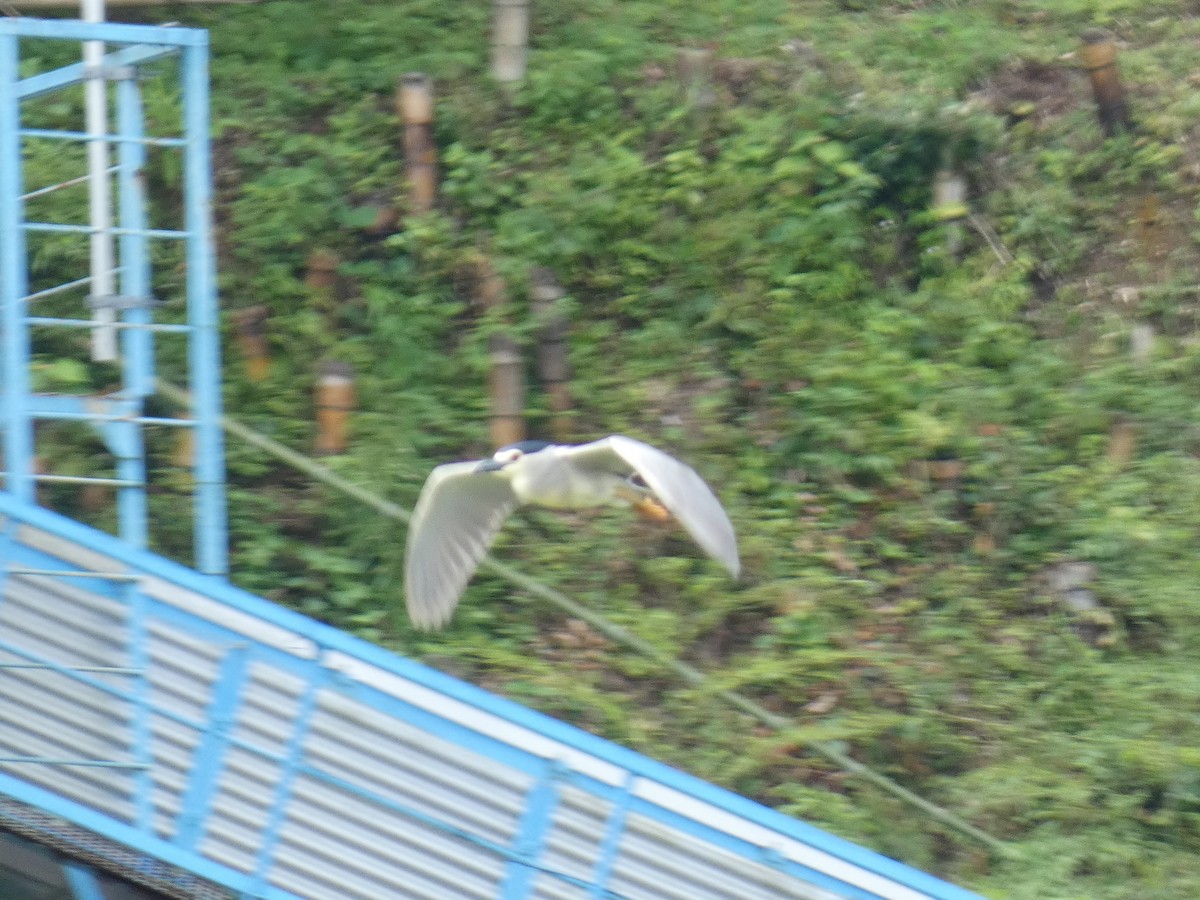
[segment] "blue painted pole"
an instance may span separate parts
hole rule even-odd
[[[29,351],[22,298],[28,293],[25,240],[22,228],[22,165],[20,136],[20,103],[17,90],[19,78],[19,44],[16,35],[0,35],[0,307],[0,341],[4,350],[0,366],[3,376],[4,469],[8,472],[5,487],[19,499],[29,502],[36,500],[32,476],[33,433],[27,405],[30,388]]]
[[[188,319],[193,331],[189,348],[194,417],[197,421],[195,464],[196,494],[195,535],[197,569],[208,574],[224,575],[227,571],[227,530],[224,479],[224,445],[221,424],[220,350],[212,227],[207,38],[183,49],[182,68],[185,140],[185,208],[186,212]]]
[[[150,324],[151,267],[144,183],[146,159],[144,115],[140,86],[132,69],[117,85],[118,177],[121,294],[146,303],[126,310],[122,316],[127,323],[143,326]],[[146,768],[133,771],[135,823],[146,834],[153,831],[152,732],[150,726],[150,700],[147,601],[137,583],[127,583],[120,589],[127,611],[126,631],[130,667],[141,673],[131,686],[130,721],[133,757]],[[116,463],[119,477],[136,483],[118,490],[118,516],[121,536],[132,545],[145,548],[148,536],[144,427],[134,421],[113,424],[127,432]],[[153,331],[143,327],[123,330],[122,345],[125,399],[141,413],[143,398],[153,392],[154,374]]]
[[[91,870],[80,864],[73,862],[63,862],[62,868],[65,879],[72,894],[73,900],[105,900],[105,895],[97,878]]]
[[[133,684],[134,695],[131,712],[133,755],[137,762],[146,767],[134,771],[134,798],[135,822],[141,830],[152,834],[154,822],[153,788],[154,784],[151,772],[154,761],[151,744],[153,736],[150,724],[151,685],[148,674],[151,662],[149,649],[148,602],[138,583],[125,583],[121,588],[128,612],[127,630],[129,662],[131,668],[140,672]]]

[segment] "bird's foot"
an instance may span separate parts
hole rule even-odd
[[[651,496],[643,496],[633,503],[634,510],[645,519],[658,522],[664,522],[671,519],[671,514],[668,509]]]

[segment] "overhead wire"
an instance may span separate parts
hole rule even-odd
[[[651,660],[692,686],[707,689],[710,678],[692,666],[667,654],[649,642],[554,588],[543,583],[507,564],[486,555],[479,567],[544,600],[584,622],[609,639]],[[848,773],[919,810],[946,827],[985,846],[998,857],[1011,858],[1015,852],[1009,845],[950,811],[928,800],[855,759],[834,743],[823,741],[807,741],[804,745]],[[222,417],[221,426],[229,434],[267,453],[303,473],[387,517],[408,524],[412,518],[409,510],[348,479],[327,467],[226,415]],[[798,725],[792,720],[767,709],[752,699],[734,690],[718,689],[710,692],[736,709],[776,731],[785,732],[798,730]],[[158,391],[167,399],[190,410],[192,401],[185,390],[157,378]]]

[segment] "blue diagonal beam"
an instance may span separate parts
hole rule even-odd
[[[85,67],[81,62],[26,78],[17,83],[17,96],[22,99],[26,99],[55,91],[61,88],[82,82],[86,76]],[[179,51],[177,47],[149,46],[133,46],[111,53],[104,57],[105,68],[113,68],[143,64],[173,55]]]
[[[208,727],[195,751],[191,777],[180,807],[180,814],[173,842],[186,849],[194,850],[203,832],[220,776],[224,768],[230,732],[248,675],[249,652],[246,645],[232,647],[223,660],[218,677],[215,682],[207,716]]]
[[[323,659],[318,659],[316,672],[307,682],[296,714],[292,733],[288,740],[268,819],[263,829],[255,865],[256,888],[262,890],[267,884],[280,834],[291,801],[293,786],[301,767],[305,743],[308,737],[313,716],[317,706],[319,692],[325,687],[329,677],[329,670],[323,667]]]
[[[565,772],[556,761],[548,761],[542,775],[528,794],[526,809],[522,816],[512,850],[514,854],[509,863],[507,875],[501,889],[501,897],[505,900],[522,900],[531,895],[532,882],[559,799],[559,783]]]
[[[608,817],[600,844],[588,896],[590,900],[595,900],[608,896],[607,886],[612,875],[625,827],[625,823],[632,798],[632,791],[637,778],[637,774],[629,773]]]

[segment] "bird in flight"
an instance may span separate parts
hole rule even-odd
[[[424,484],[409,525],[405,569],[406,604],[411,622],[420,629],[438,629],[448,622],[463,590],[510,512],[524,505],[570,510],[609,505],[627,505],[660,522],[675,517],[707,553],[737,578],[740,568],[735,532],[720,502],[694,469],[657,448],[627,436],[615,435],[581,445],[565,445],[526,440],[497,450],[491,459],[437,465]]]

